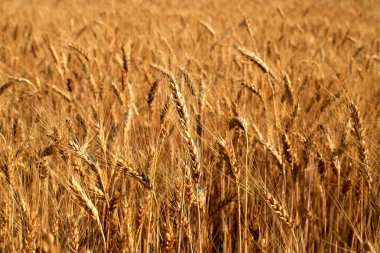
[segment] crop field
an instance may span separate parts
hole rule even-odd
[[[115,0],[105,1],[76,0],[1,0],[0,5],[0,252],[205,252],[296,252],[380,252],[380,2],[374,0],[340,1],[182,0]]]

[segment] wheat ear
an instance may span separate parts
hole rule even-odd
[[[172,74],[167,70],[166,70],[161,67],[156,65],[152,65],[152,67],[158,70],[162,73],[168,78],[170,87],[172,94],[172,98],[176,106],[180,123],[182,127],[185,141],[186,141],[191,160],[191,164],[192,176],[195,182],[199,184],[200,176],[200,165],[198,152],[193,139],[190,133],[190,119],[188,111],[186,105],[185,101],[178,85]]]
[[[91,200],[87,195],[80,184],[79,183],[74,177],[71,177],[70,183],[69,186],[73,193],[80,206],[95,220],[100,230],[102,237],[104,245],[106,246],[106,241],[101,222],[99,217],[99,213],[93,202]]]
[[[238,50],[240,54],[241,54],[260,68],[263,73],[268,74],[275,80],[279,80],[278,79],[274,73],[270,70],[268,66],[263,60],[253,53],[244,48],[240,47],[235,48]]]

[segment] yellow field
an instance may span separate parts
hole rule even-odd
[[[259,1],[237,0],[162,1],[18,0],[2,0],[0,7],[0,252],[309,252],[380,252],[380,130],[380,1]]]

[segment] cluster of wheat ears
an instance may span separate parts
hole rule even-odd
[[[268,1],[151,1],[76,1],[17,0],[0,2],[0,252],[309,252],[378,252],[380,248],[380,194],[379,190],[380,162],[380,109],[380,5],[375,1]]]

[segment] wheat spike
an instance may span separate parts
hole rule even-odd
[[[240,47],[237,47],[238,52],[247,58],[249,60],[255,64],[261,69],[263,73],[268,74],[275,80],[279,80],[278,79],[275,74],[271,71],[265,62],[253,53],[244,48]]]

